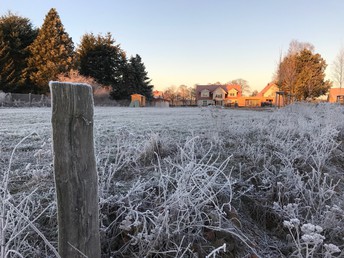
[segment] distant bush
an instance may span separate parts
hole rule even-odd
[[[92,86],[94,98],[94,101],[96,105],[108,105],[112,104],[113,106],[113,101],[110,100],[110,96],[111,88],[110,86],[105,86],[97,82],[94,78],[87,76],[80,75],[80,73],[76,70],[71,69],[68,73],[58,75],[58,81],[63,82],[84,83],[89,85]]]

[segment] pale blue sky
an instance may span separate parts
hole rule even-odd
[[[96,34],[111,32],[116,40],[129,55],[140,54],[156,89],[163,89],[172,85],[178,86],[182,84],[188,85],[212,83],[219,81],[224,83],[233,79],[242,78],[248,81],[252,89],[260,90],[271,80],[281,53],[287,51],[290,41],[294,39],[314,44],[316,53],[320,53],[330,67],[343,44],[344,36],[344,0],[239,0],[235,1],[227,0],[102,0],[95,1],[73,0],[0,0],[0,15],[4,14],[9,10],[21,16],[29,18],[36,27],[40,27],[47,13],[52,7],[56,8],[67,31],[77,46],[82,34],[92,32]],[[330,76],[330,69],[326,69]]]

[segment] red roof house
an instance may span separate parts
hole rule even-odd
[[[200,106],[214,105],[223,106],[229,106],[233,104],[238,103],[238,98],[242,96],[241,85],[228,84],[230,85],[196,85],[196,97],[197,105]]]

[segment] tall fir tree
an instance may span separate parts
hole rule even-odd
[[[92,34],[85,34],[82,38],[77,50],[77,62],[79,67],[79,71],[81,75],[85,76],[89,76],[95,79],[99,83],[103,85],[111,86],[117,83],[122,75],[122,70],[126,60],[125,52],[121,50],[120,46],[117,44],[115,44],[115,40],[112,37],[111,33],[108,33],[104,36],[99,34],[96,36]]]
[[[28,72],[31,82],[37,87],[36,90],[39,93],[46,93],[49,91],[48,82],[51,80],[56,80],[58,74],[65,73],[69,71],[74,66],[74,45],[72,40],[66,31],[56,10],[52,7],[45,18],[45,19],[36,39],[29,48],[31,53],[28,64]]]
[[[146,68],[145,67],[140,56],[138,55],[127,60],[125,53],[115,41],[109,32],[105,36],[99,35],[96,36],[91,33],[83,36],[77,50],[77,62],[80,74],[84,76],[89,76],[95,79],[99,83],[106,86],[112,86],[111,97],[116,100],[127,99],[134,93],[138,93],[144,95],[149,99],[152,97],[152,86],[150,84],[150,80],[147,76]]]
[[[152,99],[152,90],[153,86],[150,84],[151,80],[147,76],[148,74],[140,56],[136,55],[135,57],[131,57],[124,65],[122,71],[122,75],[119,80],[116,84],[112,85],[112,90],[111,95],[113,99],[129,99],[131,94],[140,94],[146,96],[147,100]]]
[[[15,74],[14,63],[13,58],[11,58],[10,53],[10,48],[8,43],[1,39],[3,38],[0,31],[0,70],[1,68],[0,75],[0,90],[5,91],[3,92],[8,92],[12,91],[13,87],[14,84],[15,86],[15,77],[14,72]]]
[[[10,12],[5,15],[0,17],[0,90],[7,92],[30,92],[30,88],[26,84],[25,70],[27,65],[29,54],[28,46],[32,43],[37,36],[38,30],[33,28],[32,24],[29,19],[15,15]]]
[[[152,97],[152,90],[153,86],[150,84],[151,82],[150,78],[148,77],[148,73],[144,64],[142,61],[142,58],[138,55],[135,56],[130,58],[128,63],[129,75],[128,85],[130,94],[133,94],[137,93],[145,96],[149,101]]]

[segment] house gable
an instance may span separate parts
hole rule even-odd
[[[278,86],[276,85],[278,84],[273,83],[269,83],[262,91],[257,94],[257,96],[262,97],[274,97],[276,96],[276,92],[280,91],[279,90]]]
[[[226,95],[227,92],[221,87],[216,88],[213,92],[213,99],[224,99]]]
[[[204,89],[201,91],[200,92],[201,97],[209,97],[210,95],[210,91],[208,89]]]
[[[237,97],[238,96],[238,92],[239,92],[237,89],[233,88],[229,90],[228,91],[228,97]]]
[[[164,95],[162,91],[161,91],[156,90],[152,92],[153,94],[153,98],[156,99],[163,99],[164,97]]]
[[[197,85],[196,88],[196,100],[198,101],[209,100],[209,101],[213,100],[218,101],[222,101],[228,99],[228,98],[232,100],[237,98],[241,96],[241,89],[240,85],[234,84],[230,84],[226,85]],[[205,92],[209,91],[209,96],[205,98]],[[235,95],[233,96],[229,96],[229,94]]]
[[[237,84],[230,84],[226,86],[226,89],[228,94],[228,98],[239,97],[241,96],[241,86]]]

